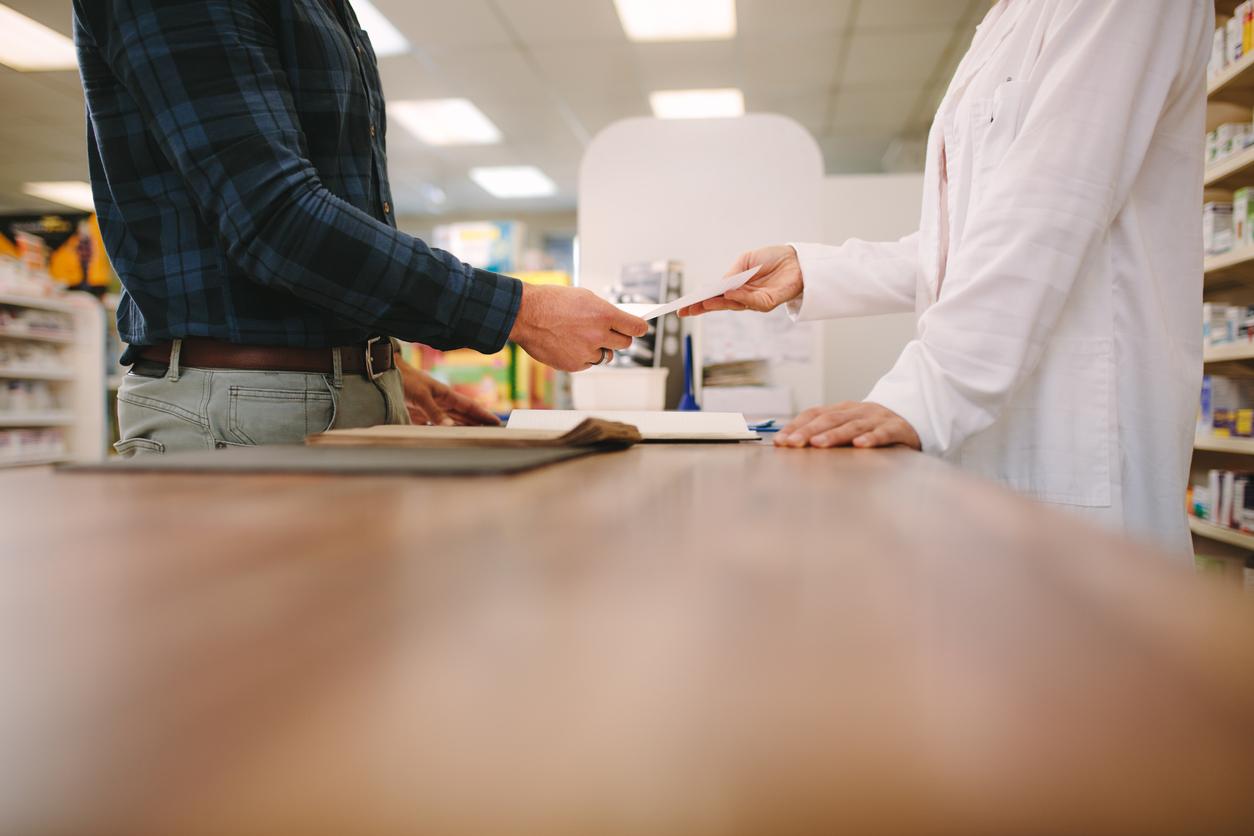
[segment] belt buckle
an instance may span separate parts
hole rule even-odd
[[[371,381],[377,381],[386,371],[376,373],[373,364],[373,346],[380,341],[383,337],[375,337],[369,339],[366,344],[365,351],[364,364],[367,377]]]

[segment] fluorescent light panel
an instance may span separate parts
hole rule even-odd
[[[640,42],[731,39],[735,37],[737,30],[735,0],[614,0],[624,30],[630,40]]]
[[[501,133],[493,123],[469,100],[462,98],[404,101],[394,103],[388,107],[389,114],[404,127],[426,144],[436,146],[477,145],[495,144],[501,142]]]
[[[31,182],[24,185],[22,190],[25,194],[63,205],[95,213],[95,206],[91,186],[88,182],[74,181],[60,181],[58,182]]]
[[[22,72],[69,70],[77,68],[77,54],[72,40],[58,32],[15,11],[7,6],[0,4],[0,63]]]
[[[471,168],[470,178],[491,195],[502,199],[544,197],[554,195],[557,190],[555,183],[539,169],[533,166],[506,166],[502,167],[483,167]]]
[[[411,45],[401,33],[369,0],[349,0],[363,30],[367,33],[378,58],[408,53],[411,49]]]
[[[708,89],[657,91],[650,94],[650,102],[655,115],[660,119],[723,118],[743,116],[744,112],[744,100],[742,92],[734,87],[722,89]]]

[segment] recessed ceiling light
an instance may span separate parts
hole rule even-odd
[[[4,5],[0,5],[0,63],[22,72],[68,70],[77,69],[77,55],[72,39]]]
[[[95,207],[91,185],[87,182],[75,181],[63,181],[59,182],[32,182],[24,184],[23,193],[52,202],[90,212],[95,212]]]
[[[502,167],[480,167],[471,169],[470,178],[486,191],[495,197],[504,199],[517,198],[545,197],[555,194],[557,190],[555,183],[539,169],[533,166],[506,166]]]
[[[650,94],[650,102],[655,115],[660,119],[722,118],[742,116],[744,112],[744,100],[742,92],[734,87],[723,89],[708,89],[657,91]]]
[[[366,31],[377,56],[386,57],[407,53],[411,50],[411,45],[396,27],[368,0],[350,0],[362,29]]]
[[[614,0],[624,30],[630,40],[640,42],[729,39],[735,37],[737,30],[735,0]]]
[[[463,98],[403,101],[392,103],[388,109],[389,114],[404,127],[426,144],[436,146],[477,145],[495,144],[501,141],[500,131],[472,102]]]

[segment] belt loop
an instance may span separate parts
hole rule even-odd
[[[332,384],[336,389],[343,389],[343,370],[342,353],[340,347],[333,347],[332,352],[333,365]]]
[[[174,339],[172,342],[166,379],[171,382],[178,382],[180,377],[180,356],[182,343],[182,339]]]

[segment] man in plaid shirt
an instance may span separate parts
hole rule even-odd
[[[346,0],[74,0],[75,33],[89,116],[88,137],[92,184],[106,248],[124,286],[118,327],[129,348],[122,361],[132,367],[119,394],[120,452],[130,455],[178,449],[299,442],[309,431],[405,421],[488,422],[496,419],[399,359],[391,338],[492,353],[512,338],[539,361],[570,372],[597,365],[647,327],[585,290],[532,286],[472,267],[397,230],[387,177],[385,106],[374,52]]]

